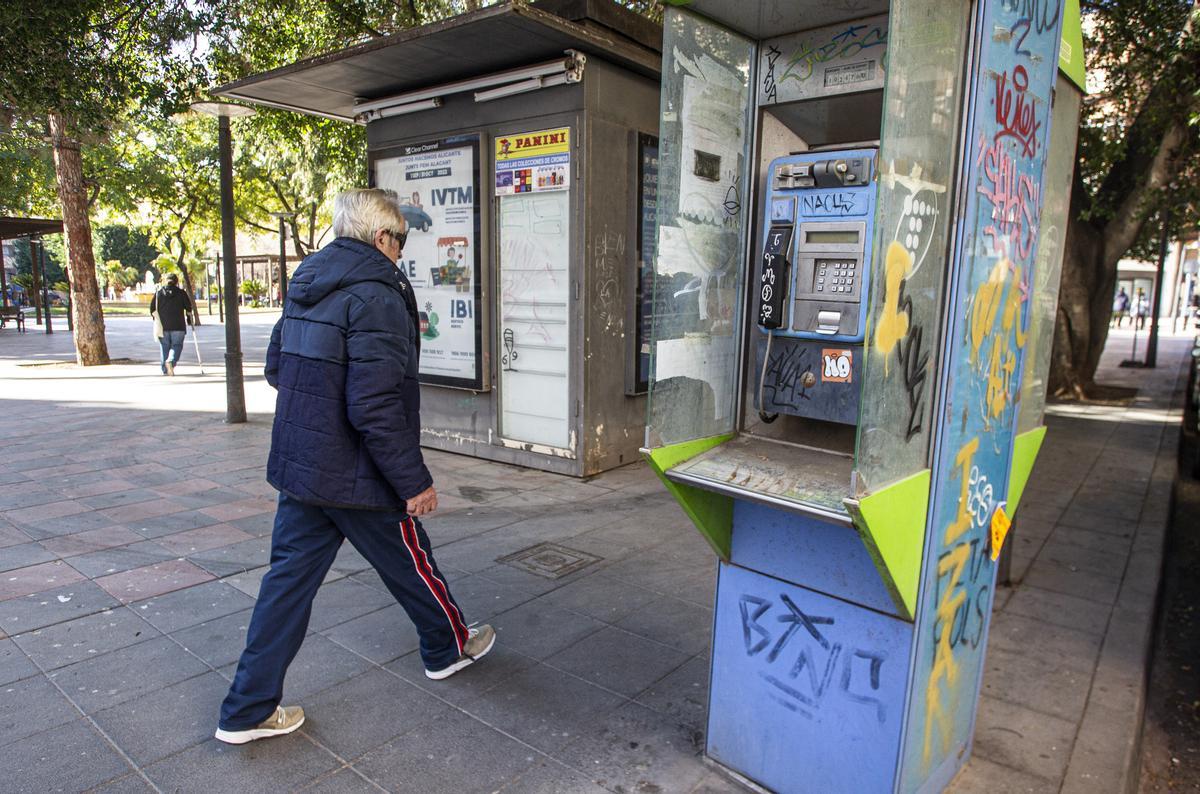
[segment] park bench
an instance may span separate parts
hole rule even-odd
[[[4,306],[0,308],[0,328],[4,327],[10,321],[15,321],[17,328],[21,333],[25,333],[25,320],[23,310],[17,306]]]

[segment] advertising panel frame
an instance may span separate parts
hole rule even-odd
[[[483,213],[485,205],[490,212],[491,199],[481,194],[483,173],[484,133],[472,132],[405,142],[370,151],[368,155],[369,183],[374,187],[385,187],[379,183],[378,169],[381,161],[402,161],[435,152],[470,149],[472,158],[471,188],[473,193],[471,203],[473,244],[468,247],[474,249],[469,261],[471,270],[471,288],[469,294],[473,322],[474,370],[472,377],[458,377],[420,372],[420,384],[482,392],[491,391],[485,363],[489,357],[484,334],[483,279],[485,275],[481,250],[484,244]],[[419,310],[423,312],[424,292],[428,287],[414,283],[413,287]],[[404,191],[396,191],[403,197]]]

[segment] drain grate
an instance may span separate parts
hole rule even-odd
[[[558,579],[583,569],[597,562],[602,561],[602,557],[572,549],[555,543],[545,542],[499,558],[497,562],[506,564],[544,578]]]

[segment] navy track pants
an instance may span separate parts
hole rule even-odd
[[[264,575],[248,631],[247,642],[231,687],[221,707],[220,727],[225,730],[244,730],[255,726],[274,713],[281,700],[285,673],[300,648],[309,623],[313,600],[344,539],[348,539],[377,572],[416,626],[420,639],[420,653],[427,669],[438,670],[457,660],[469,635],[463,617],[435,563],[428,537],[417,520],[403,512],[327,508],[310,505],[280,494],[273,532],[270,570]]]

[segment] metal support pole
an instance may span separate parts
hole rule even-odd
[[[227,423],[241,423],[247,420],[243,375],[239,317],[236,296],[238,291],[236,268],[226,265],[225,286],[227,305],[225,311],[227,414],[226,419]],[[223,252],[226,263],[236,263],[232,166],[232,143],[229,117],[219,116],[220,191],[221,217]]]
[[[3,240],[0,238],[0,304],[4,307],[8,307],[8,292],[7,279],[4,266],[3,247]]]
[[[285,220],[281,216],[280,221],[280,269],[279,273],[280,295],[281,306],[286,299],[287,279],[287,261],[285,227]]]
[[[53,330],[51,312],[51,307],[49,299],[49,286],[45,271],[45,254],[44,241],[39,240],[39,261],[36,266],[41,270],[41,276],[43,303],[45,315],[45,334],[52,334]]]
[[[35,307],[35,321],[39,326],[42,322],[42,310],[41,281],[39,269],[35,253],[35,245],[40,245],[40,241],[35,241],[32,237],[27,240],[30,260],[30,265],[33,283],[33,293],[31,297]]]
[[[1144,367],[1149,368],[1156,367],[1158,343],[1158,324],[1160,317],[1160,305],[1168,246],[1168,233],[1170,218],[1170,211],[1163,209],[1162,214],[1162,223],[1160,235],[1159,256],[1156,275],[1151,302],[1151,324],[1145,356]]]
[[[219,319],[224,323],[224,310],[222,280],[222,275],[221,256],[217,255],[216,259],[217,293],[217,301],[219,313]]]
[[[205,294],[208,315],[212,316],[212,273],[207,262],[205,264],[205,273],[206,277]]]

